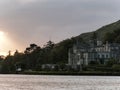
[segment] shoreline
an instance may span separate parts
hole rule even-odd
[[[59,75],[64,76],[62,75],[69,76],[120,76],[120,72],[65,72],[51,71],[32,71],[28,72],[30,71],[27,71],[23,72],[15,73],[17,74],[30,75]]]

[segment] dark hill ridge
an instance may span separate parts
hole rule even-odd
[[[103,40],[103,36],[104,37],[106,33],[111,32],[113,32],[115,30],[120,29],[120,19],[119,21],[112,23],[108,25],[106,25],[97,30],[92,32],[84,33],[78,36],[77,37],[80,37],[84,39],[85,40],[90,40],[90,36],[91,38],[94,32],[97,34],[97,38],[100,40]],[[75,37],[75,38],[76,38],[76,37]]]

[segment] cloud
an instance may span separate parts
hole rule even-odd
[[[69,38],[73,36],[79,35],[80,33],[95,30],[103,25],[110,23],[119,19],[120,11],[119,12],[120,5],[119,7],[120,1],[118,0],[91,0],[1,0],[0,3],[0,26],[2,29],[3,27],[6,32],[9,32],[9,36],[15,43],[19,44],[19,48],[25,48],[28,44],[32,43],[36,43],[40,45],[44,45],[49,39],[51,36],[53,41],[58,42],[64,39]]]

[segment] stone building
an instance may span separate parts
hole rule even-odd
[[[99,63],[103,64],[107,61],[113,58],[119,60],[120,58],[120,44],[116,43],[110,43],[106,42],[106,44],[104,44],[100,41],[97,41],[95,46],[95,44],[82,44],[78,43],[74,45],[73,44],[73,48],[70,48],[68,54],[68,64],[74,68],[78,67],[76,66],[88,65],[90,62],[95,61],[99,62]]]

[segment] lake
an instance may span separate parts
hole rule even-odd
[[[48,76],[40,75],[0,75],[0,90],[120,90],[120,77],[116,76],[52,76],[46,75]]]

